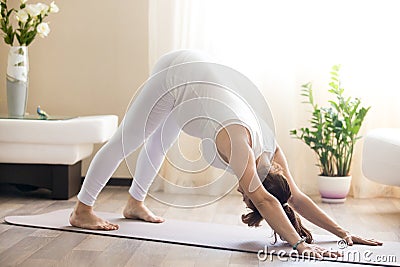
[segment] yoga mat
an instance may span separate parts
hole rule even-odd
[[[286,253],[287,256],[292,250],[288,244],[279,240],[276,244],[272,244],[273,238],[270,237],[270,231],[260,228],[251,228],[238,226],[200,222],[188,221],[183,221],[168,219],[163,223],[158,224],[145,222],[137,220],[130,220],[123,218],[120,214],[101,212],[96,212],[97,215],[113,223],[119,224],[120,228],[115,231],[86,230],[70,226],[68,219],[72,209],[65,209],[43,214],[23,216],[9,216],[4,219],[9,224],[50,229],[103,235],[110,236],[154,241],[210,248],[244,252],[257,253],[261,250],[270,254],[276,255]],[[375,265],[400,266],[400,242],[384,242],[383,246],[376,247],[357,245],[343,249],[338,248],[338,238],[332,235],[313,235],[316,244],[328,249],[342,251],[345,256],[337,259],[324,258],[323,260],[329,261],[349,263],[356,263],[366,265]]]

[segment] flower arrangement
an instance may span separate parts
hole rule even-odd
[[[19,9],[11,8],[10,10],[7,5],[7,0],[0,0],[0,29],[2,30],[5,43],[11,46],[14,46],[14,39],[16,39],[20,46],[29,46],[35,38],[37,34],[43,38],[49,34],[50,30],[49,24],[43,21],[50,13],[57,13],[59,10],[58,6],[53,2],[49,5],[41,3],[33,4],[27,4],[27,0],[20,0],[20,4]],[[15,29],[11,21],[13,13],[18,25]]]

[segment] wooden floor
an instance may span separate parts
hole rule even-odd
[[[22,193],[13,187],[0,184],[0,266],[97,266],[245,266],[259,266],[256,254],[225,251],[154,242],[102,236],[14,226],[4,223],[3,217],[9,215],[38,214],[60,209],[73,207],[76,197],[66,201],[56,201],[49,199],[49,192],[40,190],[32,193]],[[383,198],[379,199],[348,199],[345,204],[322,204],[317,196],[312,198],[341,225],[355,234],[367,236],[382,240],[395,241],[400,241],[400,199]],[[180,209],[164,205],[150,198],[146,200],[147,205],[157,214],[170,218],[182,220],[203,221],[228,224],[241,225],[240,216],[245,210],[239,195],[230,195],[211,205],[195,209]],[[127,187],[116,187],[108,186],[100,195],[96,205],[96,210],[110,212],[121,212],[128,196]],[[324,234],[327,233],[306,223],[315,233]],[[271,231],[266,229],[267,235]],[[285,263],[281,266],[290,266]]]

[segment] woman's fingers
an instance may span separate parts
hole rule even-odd
[[[317,246],[310,246],[310,248],[304,251],[303,250],[302,256],[309,258],[312,258],[321,259],[324,257],[335,258],[340,257],[343,255],[341,253],[337,251],[327,250],[321,247]]]
[[[323,257],[320,253],[313,249],[309,249],[311,250],[304,251],[301,255],[307,258],[311,258],[322,259]]]
[[[320,252],[324,257],[334,258],[341,257],[344,255],[341,252],[337,251],[327,250],[325,249]]]
[[[342,257],[343,253],[339,251],[328,250],[324,248],[317,245],[312,244],[314,245],[307,244],[306,249],[301,252],[301,256],[308,258],[312,258],[321,259],[324,257],[333,258]],[[378,241],[374,239],[368,239],[353,235],[349,235],[344,238],[348,245],[358,244],[374,246],[378,246],[384,244],[380,241]]]
[[[349,235],[343,240],[345,240],[348,246],[352,246],[353,244],[353,237],[355,236]]]
[[[314,244],[313,245],[307,244],[305,249],[300,252],[299,250],[301,256],[307,258],[323,259],[323,257],[333,258],[342,257],[343,255],[342,253],[338,251],[328,250],[324,248]]]
[[[383,242],[373,239],[370,239],[370,241],[372,241],[376,243],[376,244],[380,246],[383,245]]]
[[[300,250],[298,256],[306,258],[313,258],[322,259],[322,256],[315,247],[308,244],[305,244],[305,248]]]
[[[374,239],[370,239],[359,237],[360,236],[351,235],[347,237],[346,238],[347,244],[351,246],[351,245],[356,244],[368,245],[373,246],[380,246],[384,243],[382,242]]]
[[[369,242],[373,242],[375,245],[379,245],[379,246],[383,245],[383,242],[373,239],[368,239]]]
[[[352,236],[352,239],[353,243],[367,245],[375,246],[379,246],[383,244],[381,241],[378,241],[374,239],[368,239],[356,236]]]
[[[325,257],[334,258],[335,258],[343,256],[339,251],[328,250],[324,248],[317,246],[314,247],[314,249],[321,255]]]
[[[378,241],[372,240],[367,240],[369,239],[365,240],[364,240],[361,242],[360,243],[367,245],[375,246],[382,245],[383,243]]]

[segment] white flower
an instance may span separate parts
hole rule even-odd
[[[19,10],[16,14],[15,16],[17,20],[23,23],[26,23],[28,19],[28,13],[23,9],[21,10]]]
[[[21,4],[25,4],[27,1],[28,0],[20,0]]]
[[[34,18],[35,17],[39,16],[41,14],[43,17],[49,10],[49,6],[45,4],[41,3],[36,3],[38,4],[31,4],[26,6],[26,9],[29,15]]]
[[[40,13],[41,15],[41,10],[37,5],[31,4],[29,5],[27,5],[26,8],[27,13],[32,17],[37,17]]]
[[[45,4],[41,3],[37,3],[36,5],[40,11],[40,12],[43,17],[49,10],[49,6]]]
[[[50,29],[47,23],[43,22],[39,24],[36,29],[38,34],[43,38],[47,36],[48,36],[48,35],[50,31]]]
[[[55,4],[54,0],[50,5],[50,13],[58,13],[59,11],[59,7]]]

